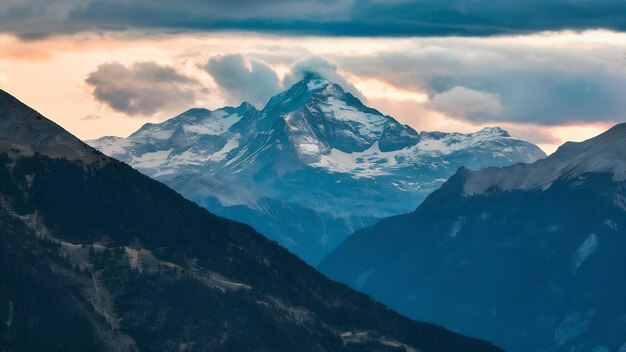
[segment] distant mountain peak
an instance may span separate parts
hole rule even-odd
[[[273,97],[260,112],[245,104],[237,108],[226,108],[213,111],[197,110],[198,117],[184,117],[188,112],[158,125],[145,127],[124,140],[105,138],[89,142],[109,155],[127,162],[144,173],[163,181],[195,201],[223,215],[248,222],[313,263],[354,229],[370,224],[378,218],[412,211],[425,195],[440,185],[463,164],[474,170],[484,167],[508,165],[520,161],[533,161],[546,156],[538,147],[508,135],[504,130],[493,128],[469,134],[437,132],[419,132],[367,106],[339,85],[317,75],[308,75],[285,91]]]
[[[250,111],[257,111],[256,107],[250,103],[244,101],[238,106],[227,106],[213,110],[211,110],[204,108],[192,108],[187,110],[173,118],[165,121],[162,124],[168,123],[170,121],[180,119],[178,120],[183,120],[191,118],[194,119],[219,119],[224,117],[229,114],[236,113],[242,115]]]
[[[235,109],[245,111],[253,110],[257,110],[255,106],[252,104],[246,101],[244,101]]]
[[[607,150],[614,150],[617,152],[626,152],[626,123],[621,123],[612,127],[603,133],[586,141],[580,142],[567,142],[558,148],[557,152],[553,153],[556,155],[563,154],[580,154],[581,152],[589,154],[596,154],[599,152]]]
[[[505,137],[511,137],[511,136],[508,131],[496,126],[497,127],[486,127],[474,133],[475,134]]]
[[[556,152],[544,159],[539,160],[531,164],[518,164],[503,168],[489,168],[472,173],[468,178],[465,187],[465,192],[470,195],[482,193],[489,189],[497,189],[506,191],[515,190],[521,190],[550,187],[553,182],[560,178],[572,179],[587,173],[611,173],[616,181],[626,180],[626,123],[622,123],[595,137],[582,142],[568,142],[559,147]]]
[[[202,108],[193,108],[186,111],[173,118],[160,123],[147,123],[129,137],[141,141],[155,143],[160,143],[174,139],[177,144],[182,144],[187,145],[194,142],[199,138],[203,136],[217,136],[222,134],[248,114],[259,112],[251,103],[245,102],[236,107],[229,106],[213,110]]]
[[[320,161],[321,155],[329,153],[333,148],[345,152],[363,151],[370,147],[383,136],[385,130],[391,125],[398,125],[398,130],[409,128],[400,126],[394,119],[364,105],[358,98],[347,92],[339,85],[317,75],[308,75],[285,91],[273,97],[260,113],[264,122],[256,126],[277,133],[284,134],[288,141],[284,142],[294,145],[299,159],[308,164]],[[277,128],[278,124],[283,127]]]
[[[317,74],[308,74],[301,80],[297,82],[283,92],[271,98],[263,110],[271,110],[279,108],[294,110],[301,107],[310,102],[313,97],[326,97],[330,96],[341,97],[346,94],[343,88],[339,85],[323,78]]]
[[[321,77],[314,77],[313,78],[305,79],[301,82],[306,83],[306,88],[311,92],[315,94],[331,96],[340,96],[346,94],[346,92],[342,86],[336,83],[330,81]]]
[[[0,151],[8,151],[25,155],[37,153],[53,157],[61,157],[73,160],[78,159],[90,163],[104,156],[87,145],[58,125],[44,117],[39,113],[27,106],[7,92],[0,90]]]
[[[473,172],[463,166],[413,212],[381,220],[377,225],[359,231],[347,238],[339,248],[327,256],[318,267],[325,274],[370,294],[415,319],[427,319],[460,332],[487,339],[513,352],[540,351],[566,352],[577,351],[624,351],[626,296],[623,284],[626,280],[626,259],[623,254],[626,243],[626,124],[621,124],[594,138],[578,143],[568,142],[551,156],[531,164],[518,164],[503,168],[491,168]],[[500,151],[510,148],[499,145],[495,150]]]

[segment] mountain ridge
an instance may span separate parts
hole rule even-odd
[[[496,187],[502,190],[529,189],[540,187],[549,187],[550,183],[561,177],[575,178],[586,172],[611,172],[617,182],[626,179],[626,122],[614,126],[605,132],[591,139],[581,142],[567,142],[558,148],[556,152],[546,158],[528,166],[523,164],[509,168],[500,169],[488,168],[474,173],[466,183],[465,192],[469,194],[483,193],[488,187]]]
[[[521,161],[533,161],[545,155],[538,147],[510,136],[506,131],[498,128],[484,129],[472,134],[433,132],[418,132],[392,118],[364,105],[360,100],[337,85],[318,76],[308,76],[282,93],[273,97],[263,109],[224,115],[231,121],[221,134],[196,134],[192,138],[167,124],[184,121],[185,113],[163,123],[140,129],[145,135],[134,134],[126,139],[104,138],[87,142],[105,153],[128,163],[140,171],[169,185],[190,199],[216,213],[251,225],[311,263],[316,263],[354,230],[373,224],[381,218],[414,210],[423,198],[463,165],[476,169],[488,166],[502,166]],[[199,122],[192,120],[190,124],[194,126]]]
[[[501,351],[491,344],[459,335],[431,324],[415,322],[397,314],[366,296],[327,279],[301,260],[247,226],[212,214],[168,188],[122,163],[104,156],[93,162],[49,155],[43,150],[31,155],[16,150],[0,152],[0,272],[0,317],[9,323],[0,325],[1,346],[9,350],[50,351],[122,351],[155,350],[167,351],[204,350],[272,351],[277,349],[335,351],[341,350]],[[72,136],[32,110],[25,110],[45,128],[39,130],[47,138],[51,129],[56,130],[56,140],[73,140]],[[1,113],[0,123],[10,121],[5,126],[17,123],[8,113]],[[30,140],[24,139],[21,144],[28,146]]]
[[[83,160],[91,162],[97,160],[101,154],[94,149],[86,145],[77,138],[69,134],[65,129],[53,122],[45,120],[41,114],[27,106],[8,93],[0,89],[0,112],[4,117],[0,122],[0,151],[10,151],[20,147],[24,153],[40,153],[55,157],[64,157]],[[32,140],[29,145],[24,145],[23,140]]]
[[[318,265],[318,269],[330,277],[369,294],[412,318],[431,320],[458,331],[491,340],[510,351],[621,351],[626,349],[625,299],[626,261],[621,253],[626,249],[626,180],[622,172],[626,159],[626,124],[621,124],[585,142],[565,144],[553,155],[530,164],[517,164],[502,168],[490,168],[474,171],[462,167],[412,213],[384,219],[374,226],[357,231]]]

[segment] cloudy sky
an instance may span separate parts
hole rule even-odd
[[[0,5],[0,86],[85,140],[105,135],[126,136],[146,122],[162,121],[192,107],[216,108],[247,101],[261,108],[270,97],[300,79],[304,71],[315,71],[345,87],[370,105],[419,130],[472,131],[496,124],[523,138],[539,144],[548,154],[566,140],[583,140],[598,133],[615,123],[626,121],[626,15],[626,0],[529,0],[507,1],[469,0],[264,0],[189,0],[185,1],[79,0],[1,0]]]

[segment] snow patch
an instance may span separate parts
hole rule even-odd
[[[463,217],[458,217],[456,221],[453,223],[451,228],[448,234],[449,238],[454,239],[461,230],[462,229],[462,225],[464,224],[466,219]]]
[[[173,132],[172,130],[160,129],[156,129],[152,131],[150,131],[149,136],[150,139],[162,140],[166,140],[172,137]],[[142,136],[147,135],[147,133],[144,133],[139,136]]]
[[[172,157],[169,163],[175,166],[184,165],[197,165],[201,166],[209,162],[218,162],[224,160],[229,152],[239,146],[239,135],[235,135],[229,139],[223,147],[219,151],[212,153],[196,148],[192,148],[187,150],[182,153]]]
[[[224,160],[227,154],[231,151],[239,146],[239,140],[240,136],[236,135],[228,140],[227,142],[221,150],[211,155],[211,156],[210,160],[215,161],[220,161]]]
[[[557,328],[554,335],[555,343],[559,346],[563,346],[567,342],[576,337],[586,330],[590,323],[591,318],[595,315],[595,311],[591,310],[586,312],[576,312],[570,314],[563,319]]]
[[[154,152],[146,153],[140,156],[135,156],[131,162],[132,165],[136,168],[156,168],[163,165],[166,161],[170,154],[173,149],[168,149],[170,150],[158,151]]]
[[[226,132],[234,124],[241,120],[242,116],[236,113],[232,114],[229,114],[224,111],[217,110],[211,113],[209,117],[203,119],[197,123],[193,124],[186,124],[182,127],[186,133],[205,135],[220,135]]]
[[[373,268],[372,270],[366,270],[359,274],[355,281],[357,288],[361,289],[363,286],[374,272]]]
[[[359,110],[353,107],[348,105],[344,102],[333,97],[329,97],[327,104],[321,106],[321,110],[329,117],[340,121],[358,123],[359,135],[368,137],[372,139],[380,137],[384,128],[389,121],[387,117],[381,115],[368,113]]]
[[[604,223],[604,225],[608,226],[611,229],[615,231],[619,231],[618,230],[616,222],[610,219],[607,219]]]
[[[371,177],[391,174],[392,170],[397,164],[396,156],[402,155],[403,151],[381,152],[377,141],[371,147],[362,152],[347,153],[334,148],[327,154],[320,156],[320,161],[310,164],[310,166],[322,168],[326,169],[331,172],[344,173],[352,174],[355,178],[367,177]]]
[[[312,143],[302,143],[298,145],[300,152],[305,154],[316,155],[320,154],[320,148],[318,144]]]
[[[562,225],[558,224],[554,224],[547,227],[546,230],[547,232],[552,233],[558,231],[562,229]]]
[[[129,149],[133,147],[133,142],[129,140],[124,138],[111,136],[107,136],[96,140],[92,140],[86,141],[87,144],[97,149],[104,154],[108,156],[125,155]]]
[[[316,90],[322,89],[326,87],[326,86],[330,83],[326,81],[321,79],[315,79],[308,82],[307,83],[307,89],[311,91]]]
[[[597,249],[598,245],[598,237],[592,233],[587,238],[577,249],[574,255],[573,262],[573,272],[575,273],[582,263],[588,259]]]

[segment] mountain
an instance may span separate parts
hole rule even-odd
[[[369,228],[361,230],[350,236],[340,247],[325,258],[318,268],[330,277],[366,292],[400,312],[414,318],[436,322],[459,332],[490,340],[510,351],[611,351],[626,352],[626,188],[626,124],[621,124],[596,137],[581,143],[568,142],[547,158],[531,164],[518,164],[504,168],[488,168],[474,172],[462,168],[410,214],[388,218]]]
[[[470,134],[431,132],[418,132],[367,106],[337,85],[314,75],[310,75],[286,91],[272,98],[260,112],[249,104],[215,110],[193,109],[160,124],[147,124],[127,138],[105,137],[87,142],[104,153],[127,163],[143,173],[165,183],[191,200],[217,214],[249,224],[309,262],[316,263],[355,230],[375,223],[382,218],[412,211],[431,192],[463,165],[475,169],[491,166],[509,165],[519,161],[530,162],[546,155],[536,146],[512,137],[500,128],[489,128]]]
[[[393,351],[501,351],[488,343],[465,337],[431,324],[416,322],[401,316],[367,296],[327,279],[295,256],[247,226],[214,215],[158,182],[84,144],[64,130],[0,90],[0,283],[0,351],[278,351]]]

